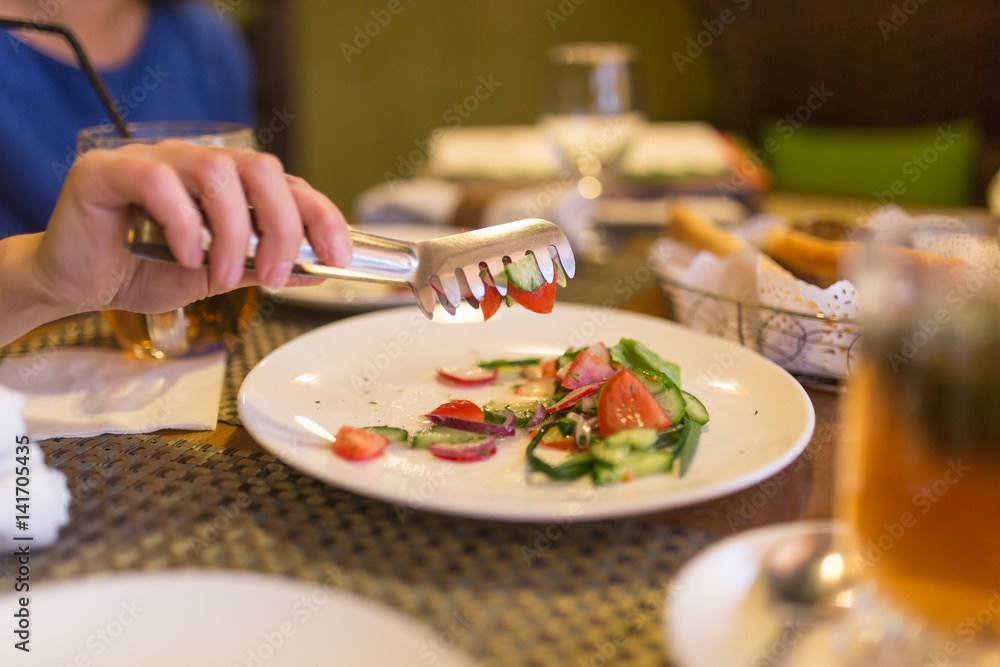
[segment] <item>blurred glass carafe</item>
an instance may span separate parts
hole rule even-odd
[[[561,148],[573,170],[579,196],[594,201],[607,192],[608,187],[616,176],[617,164],[625,148],[645,121],[637,75],[638,51],[632,45],[611,43],[572,43],[555,45],[548,52],[549,79],[546,98],[540,122],[545,131]],[[593,219],[577,233],[570,236],[586,255],[589,241],[591,245],[600,243],[594,236]]]

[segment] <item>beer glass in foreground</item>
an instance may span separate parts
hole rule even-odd
[[[110,324],[120,345],[137,356],[161,359],[194,355],[234,347],[257,305],[257,292],[255,288],[242,288],[231,292],[210,297],[171,312],[147,315],[121,311],[104,311],[104,315]],[[133,136],[123,139],[110,125],[84,129],[78,134],[77,145],[79,154],[94,149],[112,149],[131,143],[155,143],[172,137],[191,143],[254,150],[256,145],[252,128],[232,123],[210,122],[164,122],[131,123],[128,127]]]
[[[841,636],[838,651],[846,665],[1000,665],[997,648],[1000,625],[1000,286],[995,272],[998,253],[995,233],[985,234],[964,228],[912,228],[889,244],[872,244],[858,263],[857,282],[863,300],[864,334],[863,364],[856,372],[848,395],[838,483],[840,513],[856,531],[857,559],[874,584],[877,623]],[[982,260],[943,259],[919,248],[948,250],[942,254]]]

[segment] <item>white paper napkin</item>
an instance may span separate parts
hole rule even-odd
[[[24,415],[28,433],[33,440],[60,437],[86,437],[107,433],[119,434],[144,433],[162,429],[213,430],[216,426],[226,358],[224,352],[170,361],[140,360],[124,352],[79,348],[64,348],[4,359],[0,366],[0,384],[23,394],[26,400]]]
[[[0,554],[14,552],[21,548],[32,549],[47,546],[54,542],[60,528],[68,522],[70,497],[64,474],[44,465],[44,455],[40,448],[29,440],[22,414],[26,399],[19,394],[0,386],[0,494],[5,500],[0,509]]]

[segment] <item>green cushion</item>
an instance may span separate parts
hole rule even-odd
[[[885,204],[896,202],[959,205],[970,202],[981,141],[979,129],[973,121],[961,120],[937,125],[902,128],[855,128],[820,126],[799,122],[792,119],[772,119],[762,125],[755,159],[766,158],[765,166],[772,170],[776,188],[859,196],[878,200]]]

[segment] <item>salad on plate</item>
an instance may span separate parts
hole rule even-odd
[[[602,343],[565,351],[557,357],[485,360],[470,368],[438,368],[437,381],[456,387],[497,386],[499,396],[481,405],[459,397],[436,407],[423,416],[428,426],[411,434],[407,430],[386,425],[342,426],[331,443],[334,454],[347,459],[364,460],[379,457],[388,446],[408,447],[444,460],[472,463],[493,457],[499,447],[512,446],[513,435],[531,435],[524,454],[528,470],[554,480],[568,480],[589,476],[598,486],[623,482],[654,474],[685,475],[695,455],[701,433],[710,418],[700,399],[681,389],[681,369],[635,339],[623,338],[610,347]]]

